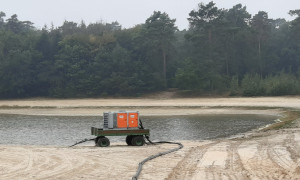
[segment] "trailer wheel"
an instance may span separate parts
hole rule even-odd
[[[145,143],[143,136],[134,136],[132,139],[131,144],[134,146],[143,146]]]
[[[99,136],[97,137],[96,137],[94,141],[95,143],[96,146],[99,139],[100,138],[104,136]]]
[[[126,138],[126,141],[127,145],[131,146],[132,144],[132,140],[133,136],[132,135],[128,135]]]
[[[100,147],[106,147],[110,145],[110,142],[108,138],[104,137],[100,137],[97,142],[96,145]]]

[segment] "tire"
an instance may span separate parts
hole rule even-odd
[[[145,143],[143,136],[134,136],[132,139],[131,144],[134,146],[143,146]]]
[[[100,137],[101,138],[104,136],[99,136],[97,137],[96,137],[94,141],[96,146],[97,146],[97,143]]]
[[[96,145],[100,147],[108,147],[110,144],[110,142],[108,138],[104,137],[100,137],[97,142]]]
[[[132,140],[133,136],[132,135],[128,135],[126,138],[126,141],[127,145],[132,146]]]

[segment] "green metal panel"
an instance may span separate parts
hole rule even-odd
[[[150,133],[149,129],[128,129],[112,130],[105,130],[93,127],[91,129],[91,134],[97,136],[119,136],[136,135],[150,135]]]

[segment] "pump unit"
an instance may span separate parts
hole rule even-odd
[[[136,146],[140,146],[144,145],[145,141],[143,136],[149,136],[150,134],[149,129],[144,129],[140,121],[139,116],[139,112],[137,111],[120,111],[116,112],[104,112],[103,115],[103,128],[101,128],[91,127],[91,134],[97,136],[95,140],[96,145],[101,147],[105,147],[110,145],[110,143],[109,139],[104,136],[127,136],[126,139],[126,143],[129,145]]]
[[[118,112],[107,112],[103,113],[103,128],[104,130],[111,129],[138,129],[139,121],[139,112],[137,111],[131,111],[133,112],[127,111],[120,111]]]

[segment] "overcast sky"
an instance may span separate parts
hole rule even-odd
[[[129,28],[142,23],[155,11],[159,11],[166,12],[172,19],[176,19],[176,24],[180,30],[188,28],[188,22],[187,20],[189,12],[194,9],[197,9],[197,5],[201,2],[206,3],[210,2],[211,0],[138,0],[0,0],[0,10],[6,13],[7,18],[14,14],[18,15],[19,20],[23,21],[28,20],[34,23],[34,27],[42,28],[45,24],[49,26],[53,23],[55,27],[60,26],[65,20],[80,23],[82,19],[87,24],[101,21],[111,23],[109,22],[117,21],[121,24],[123,28]],[[290,10],[300,9],[300,0],[214,0],[218,8],[223,8],[228,9],[239,3],[247,7],[248,12],[253,15],[262,10],[268,12],[270,18],[284,18],[288,20],[295,19],[288,14],[289,9]]]

